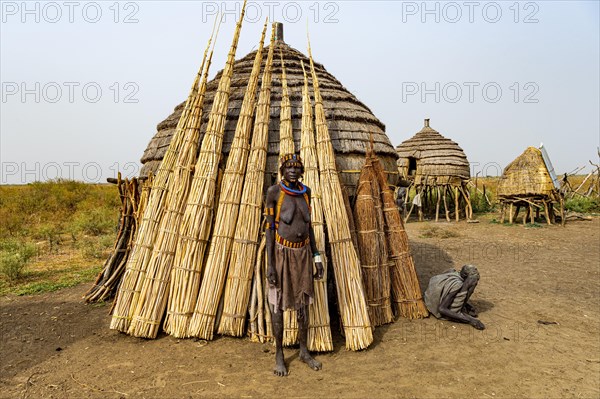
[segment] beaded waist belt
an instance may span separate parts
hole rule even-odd
[[[292,242],[287,240],[282,237],[276,231],[275,236],[275,241],[285,247],[292,248],[301,248],[309,244],[309,237],[308,237],[304,240],[300,242]]]

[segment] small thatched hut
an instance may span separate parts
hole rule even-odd
[[[407,180],[414,186],[416,193],[413,203],[418,205],[419,220],[423,220],[423,214],[433,214],[435,208],[435,219],[438,220],[440,208],[443,202],[447,222],[452,212],[458,222],[462,208],[467,219],[472,219],[472,210],[467,185],[470,179],[470,168],[466,155],[457,143],[443,136],[429,125],[429,119],[425,119],[424,127],[411,138],[400,144],[396,149],[399,156],[398,163],[400,178]],[[407,219],[410,215],[410,210]]]
[[[554,209],[553,204],[560,205],[561,219],[564,222],[564,215],[563,200],[558,188],[551,175],[552,168],[548,158],[544,158],[544,150],[529,146],[525,151],[505,168],[498,184],[497,191],[498,198],[502,205],[502,213],[501,220],[504,221],[507,211],[510,224],[516,219],[521,207],[527,210],[522,220],[524,225],[529,220],[534,223],[535,217],[539,217],[540,210],[543,210],[546,221],[550,224],[555,221]]]
[[[373,115],[370,109],[360,101],[320,64],[315,63],[332,143],[336,154],[336,161],[341,181],[348,189],[350,195],[354,195],[360,172],[364,163],[366,150],[372,133],[375,151],[381,160],[392,184],[397,180],[396,152],[385,132],[385,125]],[[286,44],[283,40],[283,27],[279,24],[276,43],[271,93],[271,115],[267,164],[267,174],[276,179],[278,169],[280,106],[282,92],[281,77],[282,68],[278,58],[282,51],[290,93],[293,133],[297,153],[300,149],[303,73],[300,61],[309,66],[309,60],[304,54]],[[223,147],[225,158],[230,150],[242,102],[256,52],[254,51],[234,63],[230,100],[227,114]],[[166,151],[183,109],[183,102],[175,108],[174,112],[157,126],[157,132],[150,141],[141,159],[143,166],[140,175],[145,176],[157,169]],[[220,70],[213,80],[208,83],[205,102],[211,105],[222,73]],[[210,107],[204,110],[200,139],[202,141]],[[263,69],[267,58],[267,48],[263,53]],[[264,184],[272,184],[268,176]],[[310,87],[310,97],[315,98]],[[258,88],[262,83],[260,78]]]

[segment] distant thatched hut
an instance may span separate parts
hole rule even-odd
[[[364,163],[366,151],[372,134],[374,142],[374,150],[382,162],[392,185],[397,181],[396,152],[385,132],[385,125],[373,115],[370,109],[360,101],[320,64],[314,63],[321,89],[329,130],[336,155],[336,161],[342,183],[347,187],[350,194],[354,195],[360,172]],[[273,75],[271,93],[271,117],[270,121],[266,184],[271,184],[270,179],[277,176],[279,148],[280,105],[282,92],[281,77],[282,68],[279,59],[280,50],[283,55],[290,94],[293,132],[296,151],[300,149],[303,73],[300,61],[307,65],[311,64],[306,56],[283,42],[283,31],[280,27],[274,49]],[[230,100],[226,121],[223,153],[226,158],[230,150],[243,98],[256,52],[255,50],[234,63]],[[156,133],[149,143],[141,159],[143,166],[140,175],[144,176],[156,171],[165,153],[183,109],[183,103],[178,105],[170,116],[158,124]],[[212,104],[222,71],[207,85],[205,104]],[[205,107],[200,137],[202,141],[210,107]],[[267,58],[266,48],[263,54],[263,69]],[[313,98],[312,86],[309,93]],[[262,82],[259,78],[259,89]]]
[[[462,208],[467,219],[472,219],[472,210],[467,185],[470,179],[470,168],[466,155],[457,143],[445,137],[429,126],[429,119],[425,119],[424,127],[411,138],[400,144],[396,149],[399,156],[398,165],[400,177],[410,182],[415,188],[418,198],[412,202],[423,204],[419,209],[419,220],[423,220],[423,213],[433,213],[434,208],[436,221],[439,217],[440,206],[443,202],[446,218],[449,222],[452,211],[458,222]]]
[[[526,210],[526,214],[523,218],[524,225],[529,218],[532,224],[535,220],[533,211],[539,217],[540,210],[543,210],[548,225],[555,221],[554,204],[558,204],[560,208],[561,218],[564,222],[564,210],[562,197],[552,175],[553,171],[548,157],[544,155],[544,150],[529,146],[525,151],[505,168],[498,185],[497,190],[498,199],[502,204],[502,213],[501,220],[504,221],[506,212],[508,212],[510,224],[515,220],[522,206]]]

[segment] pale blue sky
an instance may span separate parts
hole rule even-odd
[[[265,17],[269,14],[285,24],[285,42],[305,53],[307,18],[315,57],[386,124],[388,135],[395,146],[421,129],[424,118],[431,118],[431,126],[461,145],[472,164],[472,172],[495,174],[528,147],[544,143],[559,174],[598,160],[596,152],[600,139],[599,2],[581,2],[490,2],[296,1],[251,2],[236,58],[246,55],[256,46]],[[114,176],[117,168],[129,175],[136,174],[141,155],[156,130],[156,124],[170,114],[174,106],[185,99],[209,37],[216,10],[228,11],[218,39],[211,77],[222,67],[232,38],[236,11],[242,2],[148,1],[120,2],[37,2],[1,1],[0,59],[2,90],[0,123],[2,183],[22,183],[56,177],[73,178],[93,182]]]

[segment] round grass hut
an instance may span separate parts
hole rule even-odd
[[[360,101],[320,64],[315,63],[316,72],[319,79],[328,126],[336,156],[336,161],[341,181],[348,190],[350,195],[354,195],[360,172],[365,161],[365,156],[372,133],[375,152],[380,158],[388,175],[388,180],[392,185],[397,179],[396,152],[385,132],[385,125]],[[283,56],[290,95],[292,125],[296,153],[300,149],[303,73],[300,60],[306,65],[311,64],[307,56],[283,42],[283,28],[279,25],[274,51],[273,74],[271,92],[271,116],[269,130],[266,185],[270,185],[277,176],[278,171],[280,106],[282,93],[280,51]],[[234,63],[230,100],[227,114],[222,154],[226,157],[230,150],[242,102],[256,53],[254,50]],[[141,159],[143,166],[140,174],[142,177],[156,171],[168,147],[185,103],[180,103],[172,114],[158,124],[156,133],[149,143]],[[208,83],[206,93],[205,104],[212,104],[222,71],[219,71],[213,80]],[[200,142],[203,137],[210,107],[205,107],[200,137]],[[266,48],[263,54],[262,71],[266,62],[267,54]],[[310,87],[310,97],[315,98]],[[260,88],[262,79],[260,77],[258,87]]]
[[[525,209],[526,213],[521,220],[525,225],[529,219],[532,224],[543,209],[546,222],[551,225],[555,220],[554,204],[559,205],[561,217],[564,222],[564,210],[562,197],[554,183],[550,173],[551,167],[549,168],[540,149],[533,147],[528,147],[525,151],[505,168],[498,184],[497,191],[498,198],[502,205],[502,214],[501,219],[503,223],[508,212],[509,224],[516,220],[521,208]]]
[[[440,209],[444,208],[446,220],[450,222],[452,213],[458,222],[461,211],[468,220],[472,218],[472,209],[467,185],[470,179],[470,169],[468,160],[464,152],[457,143],[443,136],[437,131],[430,127],[429,119],[425,119],[423,128],[411,138],[398,145],[396,149],[399,156],[398,167],[400,178],[408,180],[415,191],[415,198],[406,219],[410,216],[415,204],[417,205],[419,221],[423,220],[424,215],[435,215],[435,220],[438,221]]]

